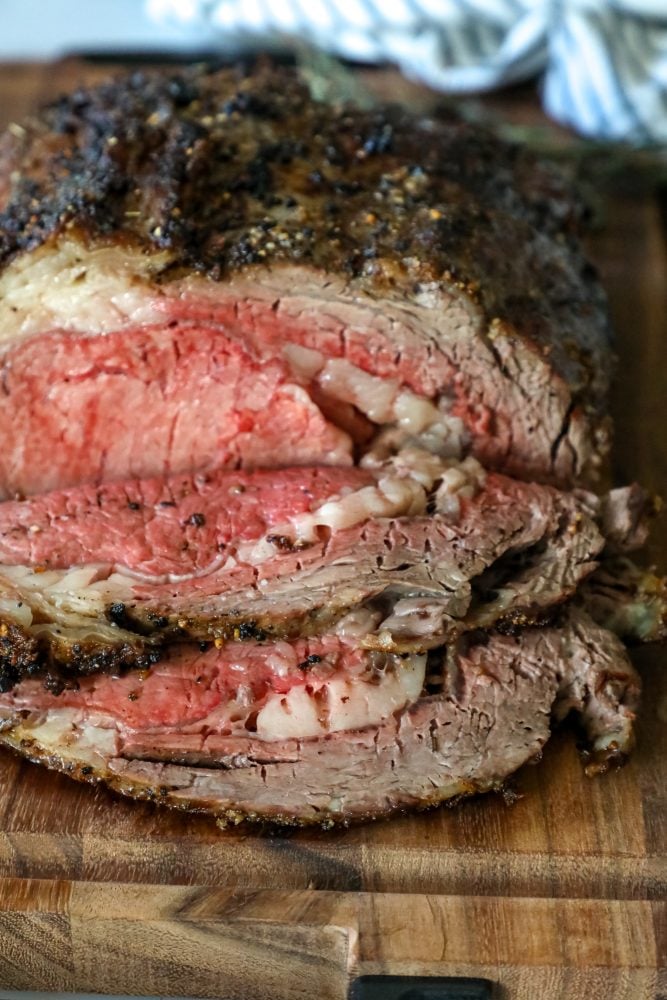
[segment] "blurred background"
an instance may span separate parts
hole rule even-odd
[[[52,59],[65,54],[95,51],[181,51],[204,46],[210,39],[210,29],[204,24],[187,25],[180,22],[152,19],[143,0],[0,0],[0,60]]]

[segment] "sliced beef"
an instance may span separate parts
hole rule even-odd
[[[1,696],[0,712],[4,720],[0,741],[28,757],[87,781],[102,781],[130,796],[157,800],[168,805],[211,812],[224,820],[267,819],[273,822],[328,825],[384,815],[401,808],[430,805],[455,797],[499,787],[507,776],[539,753],[549,735],[551,721],[576,711],[597,761],[617,759],[629,749],[640,683],[619,640],[577,612],[558,629],[526,630],[521,637],[490,635],[463,639],[439,660],[440,693],[426,695],[391,713],[382,722],[313,738],[262,739],[259,733],[226,733],[229,726],[210,724],[216,708],[205,701],[192,712],[182,694],[183,677],[193,673],[182,660],[159,668],[175,680],[144,688],[154,704],[143,707],[140,683],[136,701],[128,703],[129,681],[119,682],[115,698],[112,681],[83,682],[79,691],[62,699],[48,696],[33,682],[25,682],[14,696]]]
[[[39,680],[24,680],[3,696],[0,705],[17,710],[48,713],[65,710],[78,727],[94,718],[102,728],[116,731],[123,745],[137,747],[146,738],[181,756],[188,756],[188,747],[200,743],[212,746],[222,738],[237,736],[270,741],[291,736],[305,739],[379,723],[420,696],[424,686],[426,655],[401,656],[360,650],[353,641],[332,635],[308,640],[268,643],[231,643],[202,650],[189,645],[171,646],[160,665],[119,677],[100,674],[82,679],[56,693],[45,690]]]
[[[385,650],[424,651],[465,630],[505,622],[508,628],[527,624],[572,594],[580,581],[593,570],[604,541],[589,510],[589,502],[553,489],[489,474],[473,496],[436,488],[432,503],[447,503],[447,513],[375,517],[363,505],[336,530],[336,503],[323,504],[314,515],[303,510],[317,505],[311,494],[319,488],[321,498],[340,483],[368,482],[368,473],[304,472],[311,496],[298,496],[298,476],[264,473],[244,478],[254,488],[234,494],[228,510],[215,520],[216,495],[224,504],[229,482],[239,481],[228,473],[177,502],[177,508],[160,508],[163,495],[175,496],[179,487],[132,484],[105,490],[86,489],[7,505],[7,519],[0,518],[0,544],[6,563],[26,556],[34,545],[58,567],[5,565],[0,572],[0,662],[6,688],[22,675],[54,669],[72,673],[131,667],[133,649],[139,665],[159,655],[158,647],[169,641],[280,638],[313,635],[336,628],[355,628],[354,615],[361,611],[361,636],[366,646]],[[321,524],[334,509],[326,531],[298,541],[271,526],[271,518],[308,517]],[[138,576],[137,570],[172,568],[169,560],[184,539],[196,550],[183,557],[181,575],[170,578]],[[372,507],[391,481],[380,479],[377,485],[339,497],[345,505],[369,494]],[[125,540],[110,529],[97,547],[108,518],[117,514]],[[412,503],[416,483],[398,479],[398,500],[404,491]],[[211,512],[210,523],[193,523],[192,506]],[[116,560],[112,564],[90,563],[96,552]],[[243,526],[241,537],[229,535],[233,522]],[[221,530],[226,540],[224,553],[217,551]],[[258,545],[252,540],[270,528]],[[60,530],[62,510],[69,519]],[[263,497],[272,494],[264,512]],[[182,525],[177,511],[187,515]]]
[[[567,484],[592,477],[606,450],[604,400],[609,374],[608,329],[602,294],[576,242],[574,218],[553,175],[527,156],[469,125],[449,118],[416,120],[398,109],[336,109],[313,102],[293,71],[264,68],[244,77],[232,70],[132,77],[61,100],[0,140],[0,489],[5,497],[109,480],[227,467],[350,462],[366,448],[376,426],[406,430],[421,422],[391,401],[407,393],[449,420],[452,438],[488,465],[522,477]],[[341,384],[341,370],[326,365],[343,362],[376,381],[360,393]]]

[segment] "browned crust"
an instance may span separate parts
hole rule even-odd
[[[502,790],[506,779],[488,783],[460,782],[460,790],[454,794],[435,789],[430,797],[417,803],[396,804],[383,810],[345,815],[327,814],[326,818],[318,819],[316,814],[298,816],[288,813],[263,814],[226,807],[213,803],[208,806],[202,805],[201,800],[191,801],[181,795],[173,796],[167,787],[154,788],[134,783],[110,771],[98,771],[89,766],[66,761],[45,751],[30,740],[12,741],[11,729],[4,732],[0,728],[0,742],[33,764],[40,764],[82,783],[105,786],[113,792],[122,796],[171,808],[180,811],[212,816],[221,829],[242,824],[257,824],[280,827],[320,827],[326,830],[342,826],[346,827],[417,811],[425,811],[447,803],[454,806],[464,798],[494,790]]]
[[[191,269],[218,280],[240,270],[264,270],[267,265],[302,264],[345,276],[351,284],[377,294],[394,287],[407,296],[426,282],[455,288],[492,322],[502,321],[542,355],[571,388],[574,406],[602,410],[609,377],[608,328],[602,293],[576,242],[577,213],[558,174],[529,155],[456,118],[415,119],[396,106],[370,111],[315,103],[293,70],[261,65],[249,74],[234,68],[211,73],[200,68],[178,73],[135,73],[92,90],[78,90],[0,139],[0,265],[69,231],[90,244],[117,240],[152,251],[168,249],[172,261],[160,277],[164,282]]]
[[[417,802],[396,803],[381,810],[351,814],[327,814],[326,818],[318,818],[316,814],[298,816],[290,813],[261,813],[226,807],[214,802],[204,806],[200,800],[193,801],[183,797],[182,793],[176,796],[165,786],[155,788],[137,784],[108,770],[100,771],[88,766],[66,761],[44,750],[30,740],[13,741],[11,728],[3,732],[0,727],[0,743],[30,762],[44,766],[81,783],[93,785],[103,785],[117,795],[181,811],[214,817],[220,829],[243,824],[294,828],[317,827],[328,830],[338,827],[347,827],[416,812],[423,812],[445,805],[453,807],[469,797],[494,791],[503,793],[513,774],[491,782],[460,781],[457,792],[434,788],[432,795]],[[581,755],[586,775],[592,778],[606,774],[611,769],[625,766],[629,754],[612,741],[608,748],[592,751],[584,749]],[[527,764],[538,762],[543,754],[541,749]],[[522,796],[510,791],[507,801],[511,802]]]
[[[148,669],[160,659],[162,654],[158,646],[140,636],[124,638],[113,644],[92,638],[73,640],[55,629],[49,637],[42,635],[36,636],[18,623],[0,618],[0,692],[10,691],[23,677],[40,676],[46,688],[52,691],[60,691],[77,677],[99,672],[119,674],[131,669],[138,670]]]

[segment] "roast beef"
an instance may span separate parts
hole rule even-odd
[[[269,819],[275,822],[325,825],[387,814],[401,808],[435,804],[451,798],[500,787],[506,777],[540,752],[549,735],[551,721],[576,711],[591,746],[593,758],[619,758],[630,749],[639,681],[619,640],[577,612],[557,628],[528,629],[518,637],[489,634],[466,637],[430,667],[441,689],[401,705],[401,697],[387,690],[384,706],[357,691],[357,710],[366,724],[340,733],[335,724],[320,735],[276,739],[273,730],[263,734],[258,715],[247,728],[247,707],[241,707],[241,725],[232,721],[224,683],[212,684],[211,676],[219,677],[214,654],[178,655],[161,667],[161,684],[151,678],[119,681],[87,679],[67,698],[51,696],[33,681],[24,681],[13,694],[0,695],[1,742],[84,781],[101,781],[126,794],[184,808],[211,812],[224,820]],[[325,684],[305,677],[283,697],[285,716],[306,728],[314,723],[326,730],[329,710],[341,714],[341,689],[328,695]],[[301,644],[278,657],[294,661],[312,647]],[[292,711],[286,702],[297,689],[304,697]],[[368,690],[377,692],[395,668],[384,665],[383,681]],[[257,661],[266,676],[272,649]],[[180,697],[184,686],[196,691],[192,699]],[[203,697],[196,689],[198,678],[205,684]],[[227,650],[229,664],[235,651]]]
[[[607,451],[606,393],[611,363],[604,298],[578,244],[580,210],[553,169],[452,116],[414,119],[401,109],[334,108],[313,102],[294,71],[259,65],[252,71],[141,73],[63,98],[0,139],[0,742],[39,762],[130,795],[212,813],[222,822],[252,819],[332,825],[494,788],[545,745],[551,723],[573,712],[588,738],[593,770],[623,757],[630,747],[639,683],[618,637],[660,638],[667,622],[664,582],[634,566],[624,554],[643,543],[651,505],[640,487],[590,493]]]
[[[409,475],[315,468],[210,475],[79,488],[0,505],[0,675],[5,689],[21,676],[58,669],[71,673],[145,666],[158,659],[158,648],[171,641],[287,638],[349,628],[359,613],[364,647],[423,652],[470,628],[527,623],[573,594],[579,582],[594,569],[605,541],[595,522],[597,499],[484,473],[472,460],[439,462],[430,459],[431,490]],[[622,521],[625,513],[619,498],[615,506]],[[605,515],[607,531],[613,533],[612,520]]]
[[[159,664],[141,673],[131,672],[122,677],[99,674],[81,679],[57,694],[47,692],[38,680],[24,680],[9,692],[3,702],[17,709],[48,712],[62,708],[76,710],[78,719],[103,718],[133,743],[149,734],[159,742],[162,738],[175,754],[185,753],[188,745],[205,733],[207,746],[213,746],[218,738],[237,735],[270,741],[290,735],[303,739],[377,723],[420,696],[425,680],[426,655],[401,656],[360,650],[353,639],[328,634],[321,637],[269,643],[233,642],[203,650],[186,644],[171,646]]]
[[[0,489],[8,497],[90,483],[229,467],[349,464],[372,447],[379,427],[404,437],[426,434],[450,455],[470,451],[487,465],[519,476],[566,485],[592,477],[606,449],[605,393],[609,374],[608,330],[602,294],[576,243],[576,218],[554,174],[511,146],[453,118],[415,119],[397,108],[368,111],[317,104],[292,70],[259,69],[252,73],[191,71],[176,76],[139,74],[62,99],[4,137],[0,152]]]

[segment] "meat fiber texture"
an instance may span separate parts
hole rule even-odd
[[[63,98],[0,138],[0,741],[36,761],[133,796],[212,813],[224,822],[249,818],[284,823],[344,823],[496,788],[547,741],[551,724],[573,712],[588,740],[595,771],[629,751],[640,684],[619,638],[660,639],[667,620],[664,581],[638,569],[626,554],[644,541],[649,500],[637,486],[594,494],[608,448],[609,334],[603,294],[577,243],[581,210],[554,169],[452,116],[416,120],[400,109],[336,108],[313,102],[294,71],[261,65],[253,70],[138,74]]]

